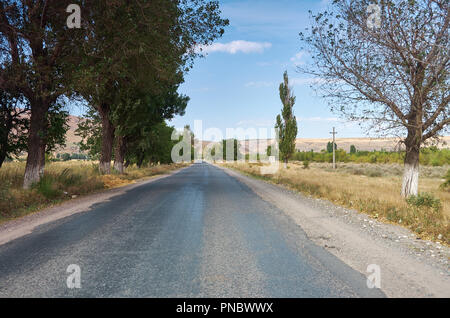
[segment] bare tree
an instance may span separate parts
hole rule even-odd
[[[329,98],[332,109],[342,113],[349,119],[370,122],[370,129],[379,133],[401,136],[406,149],[405,168],[401,193],[404,197],[418,193],[419,163],[420,148],[425,142],[437,139],[439,133],[448,131],[449,117],[449,2],[445,0],[392,1],[382,0],[378,3],[368,0],[343,0],[333,2],[333,7],[326,11],[315,15],[311,14],[312,28],[307,30],[307,34],[300,33],[301,40],[305,43],[314,60],[313,66],[299,67],[299,71],[316,76],[315,85],[323,96]]]

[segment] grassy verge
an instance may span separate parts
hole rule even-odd
[[[450,244],[450,191],[440,187],[447,167],[435,169],[442,169],[442,177],[437,177],[441,171],[431,171],[433,167],[427,167],[428,171],[420,178],[420,189],[423,193],[417,197],[406,200],[400,196],[401,178],[398,174],[399,167],[394,165],[375,165],[341,164],[337,170],[331,170],[329,164],[319,164],[311,163],[306,170],[302,165],[294,163],[289,164],[287,169],[282,168],[274,175],[261,175],[260,170],[262,164],[232,163],[224,166],[276,184],[280,184],[292,189],[316,198],[326,199],[339,205],[359,211],[385,222],[400,224],[409,228],[423,238],[438,240],[446,244]]]
[[[123,186],[134,182],[137,180],[167,173],[185,166],[181,164],[161,165],[141,168],[133,167],[129,167],[125,174],[100,175],[98,171],[98,166],[95,162],[77,161],[69,161],[51,163],[46,166],[45,173],[42,179],[29,190],[22,189],[23,177],[26,163],[18,162],[5,163],[0,170],[0,222],[8,220],[22,216],[63,201],[83,195],[94,193],[103,190]]]

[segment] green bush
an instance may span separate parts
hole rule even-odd
[[[368,172],[368,176],[371,177],[381,177],[383,175],[381,171],[375,170],[370,170],[372,171]]]
[[[67,187],[77,185],[81,183],[82,181],[82,176],[78,174],[74,174],[70,169],[66,168],[56,177],[57,181]]]
[[[34,184],[33,187],[38,193],[42,194],[45,198],[50,199],[54,199],[61,195],[62,194],[61,190],[59,190],[54,179],[49,175],[44,175],[40,180],[40,181]]]
[[[304,162],[303,160],[303,168],[305,169],[309,169],[309,161],[305,160]]]
[[[429,193],[423,192],[424,193],[420,193],[416,196],[417,195],[412,195],[408,197],[406,201],[410,205],[414,207],[420,208],[425,207],[431,208],[436,211],[440,211],[442,209],[442,205],[440,200]]]
[[[403,164],[405,156],[405,151],[399,152],[377,151],[359,151],[353,148],[350,153],[346,153],[343,149],[336,149],[336,162],[343,162],[368,163],[395,164]],[[420,165],[442,166],[450,164],[450,149],[439,149],[435,147],[430,147],[421,149],[420,158]],[[327,152],[327,150],[323,150],[322,152],[304,151],[299,151],[293,154],[292,160],[316,162],[332,162],[332,154]]]
[[[450,191],[450,169],[449,169],[444,177],[445,181],[441,186],[441,188],[445,189],[449,189]]]

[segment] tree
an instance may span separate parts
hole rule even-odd
[[[328,142],[327,145],[327,152],[329,153],[333,153],[333,142]],[[337,150],[337,145],[338,144],[334,143],[334,149]]]
[[[29,110],[26,104],[23,104],[24,100],[22,96],[14,96],[0,89],[0,168],[6,159],[10,159],[14,155],[18,155],[26,149],[26,144],[27,132],[29,124]]]
[[[171,155],[171,151],[175,142],[171,138],[174,128],[169,126],[164,122],[162,122],[150,127],[146,127],[143,134],[144,138],[137,139],[127,144],[127,150],[125,158],[126,160],[126,166],[130,164],[135,163],[139,168],[148,163],[160,163],[167,164],[172,163]]]
[[[445,0],[392,1],[386,0],[375,6],[371,0],[345,0],[333,2],[335,10],[312,15],[312,28],[308,31],[308,35],[300,34],[301,39],[307,46],[315,61],[313,67],[299,67],[299,71],[317,76],[316,86],[329,101],[332,109],[338,111],[351,120],[370,121],[375,132],[401,136],[406,149],[405,166],[401,194],[405,197],[418,194],[419,162],[420,148],[427,141],[438,138],[440,132],[448,131],[450,91],[449,86],[449,22],[449,2]]]
[[[102,173],[110,173],[110,164],[113,154],[113,140],[116,144],[116,168],[122,170],[121,164],[127,141],[123,133],[117,131],[117,113],[126,113],[125,108],[135,105],[144,95],[161,96],[184,81],[183,75],[192,67],[193,59],[198,56],[195,48],[199,45],[207,45],[223,34],[223,28],[229,21],[221,18],[217,1],[193,0],[168,1],[164,0],[135,0],[133,1],[114,1],[113,5],[100,1],[90,19],[94,22],[83,50],[87,53],[84,59],[85,67],[79,72],[78,91],[97,111],[102,121],[102,133],[101,152],[99,168]],[[135,119],[142,119],[132,113]],[[121,23],[111,23],[111,19]],[[105,37],[109,41],[104,44]],[[157,122],[159,117],[152,119]]]
[[[61,155],[61,159],[64,161],[67,161],[71,159],[71,155],[69,153],[65,153]]]
[[[276,124],[275,128],[279,131],[279,147],[282,159],[286,168],[289,159],[295,151],[295,142],[298,130],[297,129],[297,123],[296,118],[293,114],[293,107],[295,103],[295,97],[292,92],[292,89],[289,85],[289,80],[287,70],[284,74],[284,82],[280,84],[279,90],[280,96],[283,106],[281,117],[279,114],[277,117]]]
[[[350,154],[355,154],[357,151],[356,147],[354,146],[356,145],[351,145],[350,148]]]
[[[187,96],[178,94],[178,85],[173,85],[160,95],[153,95],[148,92],[134,92],[122,101],[124,103],[115,108],[111,115],[111,120],[115,128],[115,136],[116,140],[114,156],[114,169],[122,174],[124,170],[124,161],[126,156],[127,150],[131,143],[139,143],[139,140],[149,138],[144,133],[156,125],[159,125],[166,120],[171,119],[176,115],[183,115],[189,99]],[[192,148],[193,146],[193,135],[192,137]],[[134,115],[139,114],[139,116]]]
[[[242,158],[242,154],[240,153],[239,146],[239,141],[236,139],[230,139],[228,140],[222,140],[222,150],[221,148],[222,153],[222,157],[224,161],[237,161],[241,159]],[[230,153],[232,156],[232,158],[229,157]]]
[[[269,145],[266,150],[266,153],[267,157],[273,156],[272,155],[272,147],[273,146]]]
[[[0,4],[0,44],[2,55],[0,73],[0,88],[11,93],[17,91],[21,93],[28,101],[31,112],[27,146],[28,154],[24,178],[24,188],[28,188],[33,183],[38,181],[44,172],[46,144],[49,138],[46,129],[51,119],[47,117],[53,114],[50,109],[57,101],[59,97],[67,93],[67,80],[71,78],[72,71],[77,64],[73,58],[77,56],[74,43],[82,37],[82,32],[77,29],[69,30],[65,22],[67,17],[66,8],[73,1],[67,0],[42,0],[30,1],[2,0]]]
[[[81,151],[87,151],[90,158],[94,160],[98,160],[101,154],[102,132],[102,126],[101,119],[98,113],[95,108],[89,106],[88,110],[84,116],[79,122],[75,134],[81,138],[79,145]]]

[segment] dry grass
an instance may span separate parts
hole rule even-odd
[[[0,222],[21,216],[59,202],[70,199],[75,196],[88,194],[105,189],[118,187],[135,182],[137,180],[150,177],[156,175],[164,174],[184,166],[179,164],[167,165],[158,165],[139,169],[136,167],[129,167],[124,175],[114,174],[101,176],[98,172],[98,164],[94,162],[78,161],[68,161],[66,162],[57,162],[51,163],[46,166],[44,177],[29,190],[22,189],[22,185],[25,168],[25,163],[21,162],[15,162],[5,163],[0,170]]]
[[[317,164],[311,163],[309,169],[305,169],[299,164],[289,164],[287,169],[281,168],[276,174],[263,177],[260,173],[261,164],[235,163],[226,166],[243,172],[247,174],[259,177],[274,183],[280,184],[314,197],[326,199],[338,204],[367,214],[386,222],[399,223],[409,228],[425,238],[437,239],[441,236],[441,241],[450,244],[450,192],[439,187],[443,182],[442,177],[448,167],[427,168],[436,170],[425,173],[434,177],[421,177],[420,182],[420,191],[429,193],[440,200],[441,208],[422,206],[414,206],[406,202],[400,195],[401,179],[397,171],[401,171],[401,167],[393,165],[365,165],[351,164],[341,165],[336,172],[332,170],[329,164]],[[443,175],[437,177],[442,171]]]

